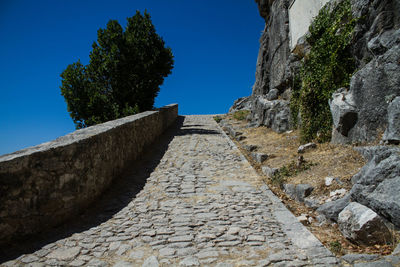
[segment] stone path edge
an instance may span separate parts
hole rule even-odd
[[[321,257],[335,257],[304,225],[300,223],[297,219],[287,208],[282,202],[270,189],[267,184],[263,181],[264,185],[260,188],[263,192],[263,193],[269,197],[273,204],[273,209],[272,211],[275,217],[282,225],[282,227],[287,235],[296,246],[305,251],[307,255],[315,255]],[[230,145],[238,150],[242,159],[248,162],[251,167],[253,172],[262,180],[260,176],[253,167],[237,146],[216,121],[215,123],[222,133],[222,134],[228,141]]]

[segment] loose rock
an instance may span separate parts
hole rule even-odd
[[[340,230],[346,238],[358,244],[369,245],[381,244],[385,244],[392,240],[391,234],[389,230],[380,216],[370,209],[360,204],[355,202],[351,202],[344,210],[340,212],[338,219],[338,224]]]

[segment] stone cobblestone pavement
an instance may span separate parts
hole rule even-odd
[[[24,254],[15,259],[5,262],[1,266],[136,266],[217,266],[221,267],[236,266],[338,266],[338,260],[302,225],[296,219],[272,193],[228,137],[222,131],[211,116],[185,116],[183,124],[174,136],[156,168],[152,169],[145,185],[124,207],[100,224],[45,245],[31,254]]]

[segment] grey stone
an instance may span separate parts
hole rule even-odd
[[[86,262],[82,260],[77,259],[69,263],[69,266],[74,266],[78,267],[80,266],[84,266]]]
[[[39,258],[37,256],[33,255],[28,255],[24,257],[21,260],[21,262],[26,263],[26,264],[34,262],[39,260]]]
[[[117,263],[112,266],[114,267],[132,267],[133,265],[132,263],[124,261],[121,261],[117,262]]]
[[[315,210],[319,208],[321,205],[319,200],[318,202],[318,200],[311,197],[307,197],[305,198],[304,199],[304,203],[306,206]]]
[[[370,262],[358,263],[354,264],[354,267],[395,267],[390,263],[389,262],[382,260],[378,260],[380,261]]]
[[[78,256],[81,250],[81,248],[79,247],[75,247],[71,248],[60,248],[54,251],[47,255],[47,258],[59,260],[63,261],[68,260],[72,260],[77,256]]]
[[[261,163],[268,159],[268,154],[262,153],[253,152],[252,154],[251,152],[251,156],[255,162],[256,161],[257,163]]]
[[[176,253],[178,257],[179,256],[188,256],[196,254],[199,251],[196,248],[192,247],[188,247],[186,248],[182,248],[178,249]]]
[[[213,251],[201,251],[197,254],[196,255],[197,258],[202,259],[207,258],[218,257],[219,255],[219,253],[215,250],[211,250]]]
[[[311,185],[305,184],[300,184],[296,185],[292,184],[285,184],[283,185],[285,193],[291,198],[297,201],[303,202],[305,197],[309,196],[313,190],[314,189]]]
[[[397,245],[392,254],[395,255],[399,255],[400,257],[400,243],[398,244]]]
[[[316,148],[318,146],[314,143],[309,143],[299,146],[298,151],[296,152],[300,153],[304,153],[309,150]]]
[[[218,243],[218,246],[223,247],[233,247],[238,245],[242,243],[239,241],[226,241]]]
[[[156,257],[155,256],[151,256],[147,258],[142,265],[142,267],[159,267],[159,263]]]
[[[265,237],[261,235],[250,235],[247,237],[247,241],[251,241],[249,242],[254,241],[263,242],[265,241]]]
[[[255,126],[259,126],[263,125],[274,130],[279,133],[283,133],[291,129],[290,118],[290,112],[289,101],[285,100],[276,100],[270,101],[262,96],[256,96],[254,103],[254,107],[255,107],[252,111],[252,122]]]
[[[255,151],[258,147],[257,145],[244,145],[244,147],[247,151],[251,152]]]
[[[288,23],[289,19],[288,12],[288,1],[266,1],[262,0],[257,2],[259,6],[260,13],[266,21],[266,26],[260,40],[260,47],[257,61],[256,72],[256,81],[253,87],[253,95],[264,95],[274,88],[280,88],[285,82],[285,64],[290,54],[289,43],[289,30]]]
[[[116,255],[119,255],[120,256],[124,254],[129,250],[131,249],[131,246],[126,244],[122,244],[124,245],[121,245],[116,253]]]
[[[87,266],[92,267],[106,267],[110,265],[106,262],[98,259],[94,259],[90,260],[87,264]]]
[[[194,257],[190,256],[185,258],[181,261],[180,260],[179,266],[187,267],[194,266],[200,266],[200,263],[198,259]]]
[[[243,97],[236,100],[235,101],[232,106],[229,110],[229,113],[233,113],[237,111],[244,110],[251,110],[252,106],[252,101],[251,97]]]
[[[352,199],[370,208],[391,222],[398,227],[400,227],[400,200],[398,197],[398,192],[400,192],[400,149],[395,147],[379,147],[374,147],[360,148],[359,151],[368,159],[368,163],[352,178],[353,186],[350,192]]]
[[[194,239],[193,235],[192,235],[188,234],[190,235],[174,236],[169,238],[168,241],[172,243],[185,242],[190,242]]]
[[[119,241],[115,242],[110,243],[109,248],[109,250],[116,250],[121,246],[121,242]]]
[[[351,200],[350,194],[347,195],[341,199],[329,202],[327,202],[319,207],[316,212],[318,212],[324,215],[324,216],[332,221],[337,222],[338,220],[339,213],[350,203],[350,198]]]
[[[394,266],[398,266],[400,263],[400,256],[389,255],[384,257],[385,261],[387,261],[394,265]]]
[[[274,100],[278,99],[279,93],[279,91],[277,89],[273,89],[269,91],[266,96],[267,100],[271,101]]]
[[[377,259],[381,256],[380,255],[372,254],[347,254],[341,257],[341,258],[347,262],[351,264],[352,264],[358,261],[372,261]]]
[[[234,267],[234,265],[230,263],[225,262],[221,262],[217,264],[216,263],[215,267]]]
[[[344,210],[340,212],[338,219],[339,228],[343,235],[350,240],[358,244],[369,245],[381,244],[385,244],[392,239],[391,233],[380,216],[370,209],[356,202],[350,202]]]
[[[386,98],[392,95],[400,95],[400,66],[398,63],[400,59],[400,45],[395,45],[384,54],[374,59],[353,75],[351,79],[350,88],[349,92],[343,95],[347,101],[351,104],[352,110],[349,106],[349,111],[350,123],[351,128],[346,131],[339,132],[336,123],[332,138],[332,143],[363,142],[370,142],[376,140],[379,130],[386,128],[388,124],[387,117],[388,104]],[[335,114],[333,120],[337,122],[339,119]]]
[[[134,251],[129,254],[129,258],[134,259],[142,259],[144,256],[144,251],[140,250],[136,250],[138,251]]]
[[[268,166],[262,166],[262,172],[270,178],[274,176],[279,170],[280,169],[274,168],[272,168]]]
[[[341,88],[336,91],[332,96],[332,100],[329,101],[329,104],[333,120],[334,127],[336,132],[346,137],[347,137],[349,132],[354,126],[357,122],[358,118],[357,108],[355,103],[353,99],[353,95],[346,90],[345,88]]]
[[[400,96],[398,97],[397,97],[389,104],[388,109],[388,126],[386,130],[382,139],[387,142],[392,143],[398,144],[400,141]]]
[[[163,248],[159,250],[159,255],[162,257],[169,256],[173,256],[176,252],[176,250],[171,248]]]

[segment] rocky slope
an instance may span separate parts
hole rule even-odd
[[[353,18],[358,18],[354,31],[352,43],[352,50],[356,65],[357,72],[352,76],[349,88],[334,88],[338,90],[333,94],[330,105],[333,118],[332,143],[370,142],[380,138],[382,133],[388,128],[390,132],[385,134],[384,141],[396,143],[400,141],[400,134],[399,124],[388,119],[399,115],[388,114],[388,106],[400,93],[400,2],[396,0],[351,0]],[[260,41],[260,46],[256,71],[256,80],[250,97],[238,99],[232,107],[231,111],[243,109],[251,110],[250,121],[253,126],[264,125],[278,132],[282,132],[292,129],[289,102],[294,81],[294,77],[298,74],[303,57],[311,49],[302,37],[294,49],[290,52],[289,39],[289,18],[288,11],[291,0],[256,0],[261,16],[266,20],[266,25]],[[333,1],[340,4],[341,1]]]
[[[350,0],[352,17],[356,19],[354,30],[351,39],[351,50],[356,70],[351,76],[348,88],[335,88],[329,103],[333,123],[332,128],[332,144],[361,144],[365,146],[356,148],[368,162],[352,179],[352,188],[348,195],[338,200],[326,203],[318,208],[318,212],[324,215],[333,222],[342,222],[342,232],[363,228],[371,230],[371,224],[360,225],[359,216],[368,214],[370,221],[382,225],[377,218],[381,216],[385,222],[390,222],[396,227],[400,227],[400,201],[398,194],[400,187],[400,148],[396,145],[400,144],[400,0]],[[302,64],[312,48],[307,42],[305,37],[299,39],[296,47],[291,52],[289,41],[289,21],[289,14],[288,10],[293,0],[256,0],[261,15],[267,22],[260,41],[260,47],[257,62],[256,79],[251,96],[238,99],[230,109],[231,113],[243,109],[251,111],[248,118],[250,126],[265,126],[280,134],[293,128],[290,106],[290,100],[295,85],[294,80],[299,73]],[[334,5],[339,5],[346,0],[332,0],[328,5],[333,9]],[[344,226],[344,222],[354,221],[353,225]],[[367,146],[380,142],[381,146]]]

